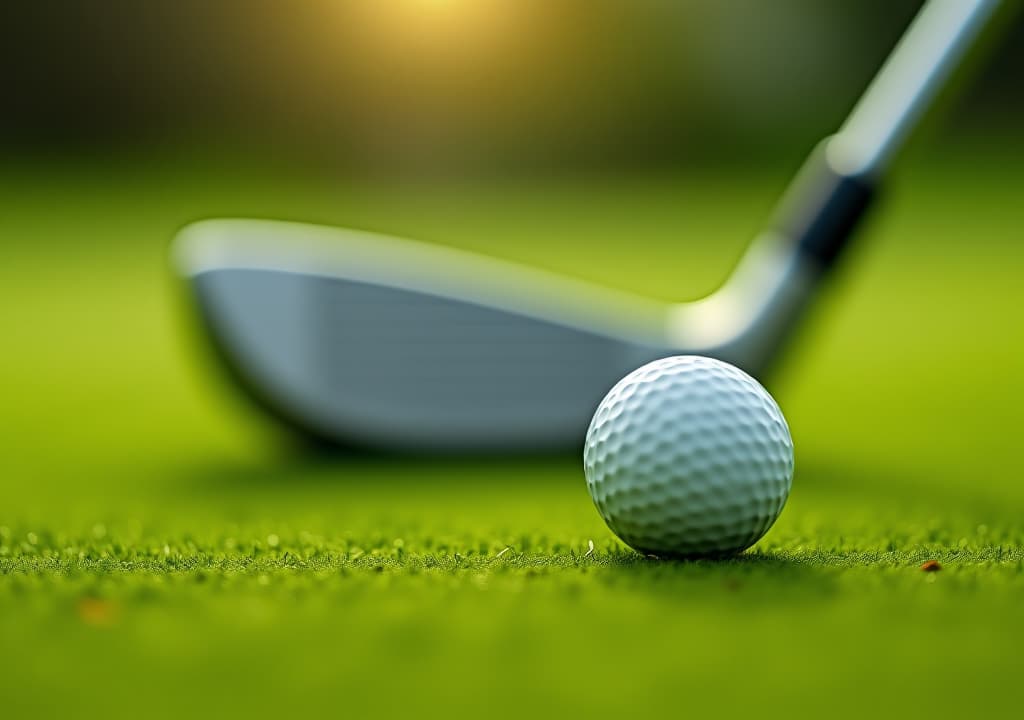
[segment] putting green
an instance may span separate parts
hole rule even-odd
[[[772,384],[791,425],[798,453],[794,492],[779,522],[753,551],[732,561],[673,564],[638,557],[613,540],[589,502],[577,457],[434,459],[305,456],[221,384],[192,334],[179,289],[167,274],[166,245],[177,226],[212,215],[264,216],[348,225],[467,247],[665,298],[697,297],[720,281],[769,210],[788,173],[724,170],[681,177],[592,178],[474,187],[336,186],[262,168],[230,171],[198,161],[8,166],[0,179],[0,305],[2,309],[0,507],[0,711],[10,718],[33,715],[340,714],[619,715],[726,713],[839,716],[897,712],[987,715],[1015,707],[1024,593],[1024,493],[1019,458],[1024,396],[1019,308],[1024,307],[1019,166],[992,152],[911,163],[892,183],[889,195]]]

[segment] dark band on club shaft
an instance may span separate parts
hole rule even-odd
[[[826,157],[827,140],[811,154],[790,190],[786,193],[779,211],[772,224],[773,229],[794,244],[798,253],[813,260],[825,270],[833,265],[848,242],[871,203],[876,191],[874,179],[864,176],[846,175],[835,170]]]

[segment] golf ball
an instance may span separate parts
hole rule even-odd
[[[690,556],[731,554],[745,550],[763,536],[779,516],[790,491],[794,465],[793,442],[779,405],[756,380],[730,364],[701,356],[677,356],[654,361],[635,370],[617,383],[600,403],[587,432],[584,455],[587,486],[597,508],[611,530],[635,550],[656,554]]]

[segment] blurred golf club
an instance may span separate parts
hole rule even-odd
[[[578,446],[594,405],[618,378],[648,360],[671,354],[705,354],[729,361],[760,377],[769,369],[864,214],[883,173],[999,4],[996,0],[933,0],[925,5],[837,134],[819,144],[786,194],[774,219],[758,237],[725,286],[695,304],[664,304],[462,252],[369,233],[269,221],[209,220],[184,228],[173,246],[176,269],[190,284],[211,340],[241,386],[273,413],[304,433],[333,442],[396,449],[527,451]]]

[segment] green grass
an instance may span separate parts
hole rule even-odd
[[[721,711],[822,716],[878,714],[989,715],[1015,707],[1024,594],[1024,493],[1019,458],[1024,401],[1018,309],[1024,306],[1018,175],[1006,159],[993,154],[914,163],[896,179],[886,205],[818,309],[772,386],[793,428],[798,468],[791,500],[777,525],[752,551],[731,561],[672,563],[637,556],[612,538],[589,502],[578,458],[402,458],[304,455],[222,385],[197,344],[164,256],[174,229],[197,216],[236,214],[305,219],[400,233],[480,250],[661,297],[694,297],[716,286],[768,210],[788,172],[724,171],[680,177],[614,178],[499,184],[491,188],[339,186],[257,168],[236,171],[190,159],[106,168],[99,163],[7,167],[0,179],[0,304],[6,341],[0,360],[0,639],[0,712],[7,716],[242,714],[637,716]],[[932,558],[943,566],[937,573],[918,569]]]

